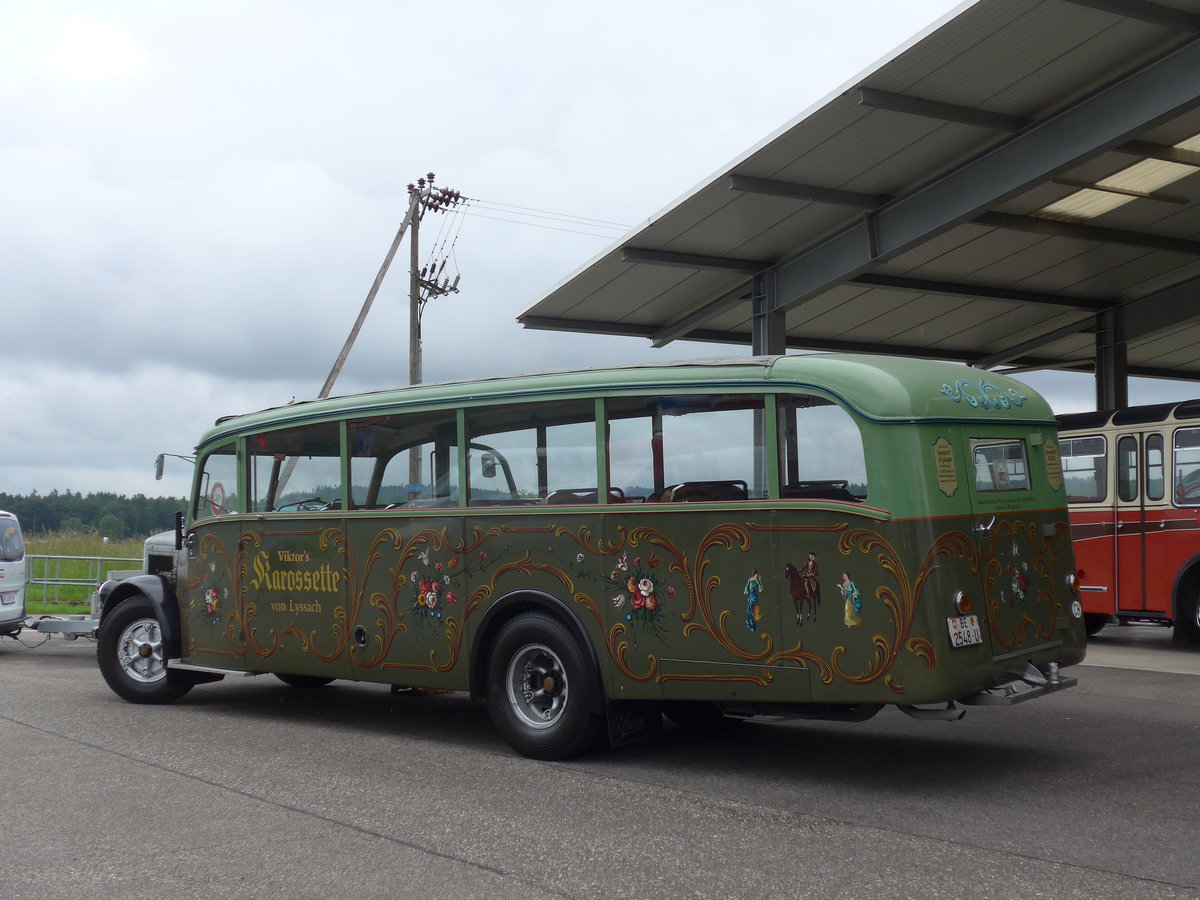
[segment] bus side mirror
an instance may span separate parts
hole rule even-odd
[[[486,478],[495,478],[497,471],[497,464],[496,459],[493,455],[484,453],[481,458],[481,474]]]
[[[156,457],[154,466],[155,476],[155,480],[161,480],[163,476],[165,458],[165,454],[161,453]]]

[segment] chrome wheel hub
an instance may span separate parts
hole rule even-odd
[[[506,686],[509,705],[525,725],[539,729],[549,728],[556,723],[564,712],[568,698],[568,682],[562,662],[552,649],[542,644],[530,644],[523,647],[511,657],[507,670]]]
[[[166,663],[163,650],[161,628],[156,620],[148,618],[138,620],[127,626],[120,636],[117,643],[117,660],[124,673],[135,681],[147,684],[159,681],[166,676]]]

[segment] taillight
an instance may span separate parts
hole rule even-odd
[[[969,595],[964,591],[959,590],[954,596],[953,600],[955,608],[960,615],[965,615],[970,612],[971,602]]]
[[[1078,594],[1084,575],[1084,570],[1080,569],[1075,572],[1068,574],[1066,581],[1069,588],[1073,593]]]

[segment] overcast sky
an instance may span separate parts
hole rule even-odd
[[[431,302],[425,316],[425,380],[746,351],[681,342],[656,351],[643,339],[586,337],[522,330],[514,318],[580,265],[959,4],[957,0],[730,2],[440,2],[437,7],[382,0],[211,0],[202,4],[157,0],[0,0],[0,491],[64,490],[179,495],[186,493],[191,467],[177,461],[156,484],[151,463],[159,451],[187,454],[216,418],[315,396],[344,341],[407,207],[406,185],[427,172],[476,201],[460,219],[446,272],[461,275],[460,293]],[[407,252],[403,247],[335,389],[336,394],[396,386],[407,381]],[[1090,377],[1026,378],[1062,411],[1092,408]],[[1131,387],[1133,403],[1163,397],[1162,384]],[[434,250],[440,222],[425,219],[421,246]],[[1186,386],[1167,386],[1174,396],[1190,396]]]

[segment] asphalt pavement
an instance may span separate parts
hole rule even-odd
[[[562,763],[540,763],[517,757],[495,735],[484,707],[460,695],[397,696],[378,686],[339,683],[319,690],[295,690],[267,676],[202,686],[170,706],[135,706],[116,699],[99,676],[90,642],[55,639],[36,648],[0,641],[0,766],[10,785],[0,796],[0,841],[7,863],[0,894],[12,898],[144,897],[361,898],[821,898],[1200,898],[1200,861],[1194,833],[1200,801],[1200,653],[1172,649],[1166,629],[1109,626],[1093,642],[1078,687],[1008,709],[973,709],[961,723],[916,722],[890,709],[866,723],[747,723],[695,733],[669,727],[656,739]]]

